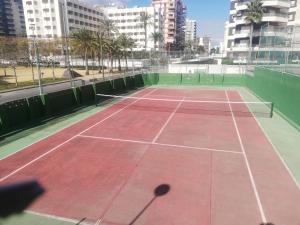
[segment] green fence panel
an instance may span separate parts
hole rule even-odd
[[[27,99],[30,113],[30,116],[32,120],[38,119],[43,117],[44,115],[45,117],[45,109],[42,97],[40,96],[35,96]]]
[[[243,86],[244,84],[244,77],[246,76],[242,75],[230,74],[226,74],[225,76],[224,74],[223,81],[223,85],[238,86]]]
[[[182,74],[181,84],[184,85],[199,85],[200,83],[200,74],[192,73],[194,74]]]
[[[84,85],[86,86],[81,86],[80,89],[80,103],[83,104],[87,104],[92,102],[95,101],[95,93],[93,85]]]
[[[148,75],[148,85],[157,85],[159,81],[159,74],[157,73],[152,73]]]
[[[142,74],[141,77],[142,75],[143,82],[145,86],[147,86],[152,85],[150,79],[150,75],[148,74]]]
[[[25,99],[20,99],[22,100],[17,100],[5,103],[0,106],[0,110],[1,124],[3,130],[6,130],[16,126],[18,126],[27,122],[30,121],[30,112],[27,100]]]
[[[72,108],[78,106],[78,101],[77,103],[75,92],[77,90],[70,89],[52,93],[45,95],[45,101],[46,111],[47,115],[51,115],[59,113]]]
[[[174,74],[162,73],[160,74],[159,75],[159,82],[157,82],[161,85],[181,85],[182,81],[182,74]]]
[[[255,70],[254,76],[246,75],[246,86],[262,99],[273,102],[276,110],[286,117],[290,122],[298,128],[300,128],[300,90],[300,77],[294,75],[259,67],[258,66]]]
[[[200,74],[200,84],[203,85],[213,85],[215,81],[215,75],[211,74]]]
[[[105,81],[107,82],[96,83],[95,85],[96,93],[99,94],[112,94],[112,83],[109,81]]]

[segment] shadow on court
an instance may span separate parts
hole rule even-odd
[[[150,202],[144,207],[141,211],[128,225],[134,225],[134,224],[140,217],[149,207],[158,197],[161,197],[165,195],[169,192],[171,188],[170,185],[166,184],[161,184],[155,188],[153,193],[154,195]]]

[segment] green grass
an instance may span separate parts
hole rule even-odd
[[[37,86],[38,84],[38,80],[36,80],[34,84],[33,81],[28,81],[18,82],[18,86],[15,86],[17,85],[13,83],[9,83],[1,81],[0,82],[0,91],[10,90],[18,88],[28,87],[33,86]],[[44,78],[43,80],[42,78],[42,83],[45,84],[49,84],[63,81],[67,81],[69,79],[65,78],[57,78],[54,80],[51,78]]]

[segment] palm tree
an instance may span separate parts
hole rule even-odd
[[[112,53],[112,55],[116,57],[118,61],[118,70],[120,73],[121,69],[121,63],[122,49],[120,41],[120,39],[112,39],[111,46],[110,46]],[[113,63],[113,60],[112,61]]]
[[[123,51],[123,55],[125,58],[126,66],[126,70],[128,70],[128,56],[127,54],[129,49],[131,52],[135,45],[135,43],[133,39],[129,37],[124,34],[121,34],[118,38],[119,43],[121,48]]]
[[[113,21],[108,19],[102,19],[101,21],[100,19],[99,29],[100,29],[108,36],[106,37],[110,37],[114,34],[112,33],[118,33],[118,30]]]
[[[106,46],[108,51],[108,57],[111,62],[111,66],[110,70],[112,73],[113,69],[113,47],[114,42],[113,38],[114,34],[118,33],[118,30],[113,21],[108,19],[104,19],[100,21],[100,25],[99,28],[103,31],[107,38]]]
[[[79,30],[74,33],[73,34],[73,38],[72,42],[74,47],[77,52],[82,52],[84,56],[85,66],[85,74],[88,75],[89,75],[88,59],[88,55],[92,48],[93,39],[93,35],[92,32],[85,29],[80,29],[82,30]]]
[[[99,71],[100,72],[102,72],[103,79],[104,77],[104,56],[103,58],[104,51],[107,47],[107,38],[104,31],[100,31],[96,33],[95,32],[94,42],[93,40],[93,45],[96,51],[98,57]],[[101,64],[101,69],[100,67]]]
[[[148,43],[147,36],[148,38],[147,30],[148,32],[147,28],[149,24],[150,26],[152,23],[152,16],[147,13],[147,11],[143,12],[140,15],[140,20],[142,23],[144,29],[145,41],[145,51],[147,51],[147,41]]]
[[[261,23],[263,15],[265,11],[265,9],[261,0],[255,0],[253,1],[252,1],[247,4],[247,8],[245,20],[249,25],[250,23],[250,33],[249,52],[249,61],[251,61],[252,51],[252,47],[253,35],[254,25],[257,24]]]
[[[153,34],[152,32],[152,39],[154,40],[155,50],[156,52],[156,47],[158,42],[162,42],[164,38],[162,33],[158,32],[154,32]]]

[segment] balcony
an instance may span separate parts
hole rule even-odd
[[[231,47],[232,51],[238,52],[242,52],[250,50],[249,49],[249,44],[247,43],[240,43],[242,44],[237,44]]]
[[[240,2],[236,4],[236,10],[238,11],[242,10],[246,10],[248,7],[248,2]]]
[[[263,2],[263,6],[267,7],[282,8],[289,8],[290,6],[290,1],[288,0],[264,0]]]
[[[250,30],[239,30],[241,31],[236,31],[234,35],[234,38],[237,38],[235,39],[240,38],[246,38],[250,36]]]
[[[235,22],[236,25],[245,24],[247,23],[245,20],[246,17],[244,16],[240,17],[236,17]]]
[[[288,15],[283,13],[265,13],[262,19],[262,22],[278,22],[287,23],[288,21]]]

